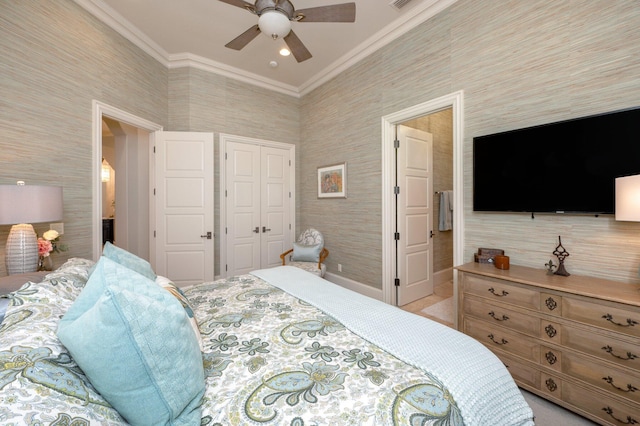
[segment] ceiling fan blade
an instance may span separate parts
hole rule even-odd
[[[254,13],[255,13],[255,8],[254,4],[252,4],[243,0],[219,0],[222,2],[248,10]]]
[[[299,19],[300,22],[355,22],[356,6],[353,2],[351,3],[347,3],[296,10],[295,14]]]
[[[298,63],[302,62],[313,57],[309,51],[302,42],[293,31],[290,31],[288,35],[283,38],[285,42],[291,51]]]
[[[240,50],[246,46],[250,42],[261,33],[258,25],[254,25],[246,31],[225,45],[225,47],[230,48],[236,50]]]

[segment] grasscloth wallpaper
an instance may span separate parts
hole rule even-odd
[[[29,184],[63,185],[65,233],[61,240],[69,246],[69,251],[53,256],[57,266],[67,257],[76,256],[91,258],[92,248],[90,239],[92,194],[90,184],[92,176],[92,100],[96,99],[157,123],[166,123],[168,112],[167,69],[87,13],[72,1],[58,1],[34,0],[24,1],[0,0],[0,146],[0,184],[13,184],[20,179]],[[0,275],[5,275],[4,248],[10,226],[0,226]],[[34,226],[39,236],[48,228],[48,224],[39,224]]]
[[[313,226],[323,231],[330,249],[329,272],[337,273],[337,263],[342,263],[345,277],[381,289],[381,116],[463,89],[464,93],[464,173],[465,261],[479,246],[504,248],[513,263],[540,267],[550,259],[559,234],[570,255],[565,265],[571,273],[611,277],[623,281],[635,281],[640,260],[640,224],[616,222],[611,217],[541,216],[472,213],[471,206],[472,137],[479,135],[640,105],[640,9],[636,0],[462,0],[299,100],[198,70],[184,68],[168,70],[69,0],[19,2],[0,0],[0,145],[0,183],[13,183],[18,177],[35,184],[63,184],[65,192],[65,240],[72,248],[65,256],[90,256],[91,248],[86,238],[91,222],[91,102],[92,98],[165,126],[167,130],[214,131],[221,132],[297,144],[297,229]],[[345,161],[348,165],[348,199],[317,200],[316,196],[316,167]],[[0,226],[0,275],[4,274],[4,243],[9,227]]]
[[[53,2],[42,0],[19,2],[0,0],[0,94],[0,184],[14,184],[18,178],[30,184],[55,184],[64,186],[64,213],[65,233],[62,239],[70,248],[69,252],[53,255],[57,266],[70,256],[92,257],[91,242],[86,238],[91,228],[91,196],[92,103],[94,99],[161,125],[167,130],[215,132],[215,160],[216,182],[218,178],[218,136],[220,132],[297,144],[299,140],[299,100],[195,69],[182,68],[169,70],[93,17],[71,0]],[[0,276],[7,274],[4,259],[5,243],[10,227],[0,225]],[[48,224],[34,225],[39,236],[48,228]],[[217,205],[219,187],[215,186],[215,199]],[[216,259],[216,275],[221,270]],[[216,235],[220,225],[216,219]]]
[[[327,229],[327,239],[333,247],[330,265],[340,261],[355,280],[381,288],[380,182],[381,154],[380,117],[459,90],[464,90],[464,177],[465,261],[471,261],[477,247],[496,247],[504,249],[513,263],[542,268],[552,256],[559,234],[570,256],[566,261],[566,269],[573,274],[588,274],[623,281],[638,281],[637,270],[640,265],[640,224],[617,222],[611,217],[549,216],[538,215],[533,221],[527,214],[480,214],[472,212],[472,138],[476,136],[640,105],[640,8],[634,0],[492,1],[460,0],[448,9],[358,64],[304,98],[302,112],[302,163],[305,171],[327,162],[349,161],[349,199],[329,201],[314,199],[312,177],[302,177],[300,221]],[[560,182],[555,190],[563,190]]]

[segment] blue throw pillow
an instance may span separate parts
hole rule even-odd
[[[322,250],[323,246],[322,244],[310,245],[305,245],[298,243],[293,243],[293,252],[292,261],[319,262],[319,257]]]
[[[149,262],[127,251],[108,242],[104,246],[102,255],[146,277],[151,280],[156,280],[156,275]]]
[[[57,333],[60,340],[99,393],[132,425],[170,424],[175,425],[199,425],[201,417],[200,407],[205,388],[203,363],[198,341],[191,327],[188,317],[179,301],[168,292],[145,277],[102,256],[82,292],[60,321]]]

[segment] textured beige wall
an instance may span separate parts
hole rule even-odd
[[[565,264],[569,272],[608,277],[623,281],[637,280],[636,272],[640,262],[640,224],[617,222],[611,217],[540,215],[533,220],[526,214],[481,214],[472,212],[472,140],[474,136],[561,120],[640,105],[640,9],[636,0],[529,0],[498,0],[492,1],[460,0],[448,9],[364,60],[305,97],[302,108],[301,185],[301,226],[313,225],[324,231],[331,250],[329,270],[336,273],[336,263],[342,263],[345,277],[381,288],[381,150],[380,117],[458,90],[464,90],[464,141],[465,261],[471,261],[473,251],[482,246],[504,248],[513,263],[541,267],[549,260],[561,234],[564,247],[571,253]],[[342,161],[349,162],[349,197],[345,200],[317,200],[315,196],[315,167]]]
[[[71,256],[92,257],[91,235],[92,171],[92,100],[96,99],[157,123],[167,124],[167,69],[90,15],[74,2],[39,0],[21,1],[1,0],[0,5],[0,132],[0,184],[14,184],[19,178],[30,184],[63,185],[65,233],[61,240],[69,246],[69,252],[53,255],[56,266]],[[0,276],[5,275],[4,246],[10,227],[0,225]],[[34,226],[39,236],[48,228],[48,224],[39,224]]]
[[[18,178],[32,184],[62,185],[64,189],[64,240],[71,250],[54,256],[57,266],[70,256],[92,257],[92,247],[89,238],[91,226],[91,199],[92,99],[97,100],[164,126],[166,130],[215,132],[216,139],[215,164],[216,173],[215,202],[218,209],[218,133],[222,132],[295,144],[299,141],[300,123],[298,99],[276,93],[198,70],[184,68],[169,70],[131,44],[70,0],[58,1],[0,1],[0,120],[0,184],[14,184]],[[4,246],[10,227],[0,225],[0,276],[5,275]],[[34,226],[40,236],[48,227],[48,223]],[[218,210],[215,233],[219,234]],[[218,262],[216,258],[216,274],[220,273]]]
[[[72,249],[67,255],[88,257],[92,253],[88,236],[91,222],[91,99],[95,99],[175,130],[203,130],[298,143],[297,162],[298,230],[312,225],[324,231],[331,254],[328,268],[334,273],[338,262],[343,264],[345,277],[381,288],[381,116],[460,90],[464,90],[465,259],[469,261],[479,245],[505,248],[514,263],[540,267],[550,258],[559,234],[571,255],[567,260],[568,272],[606,276],[625,281],[634,280],[640,259],[640,224],[616,222],[611,217],[541,216],[472,213],[471,208],[471,141],[474,136],[640,105],[640,11],[635,0],[496,0],[492,1],[462,0],[298,101],[198,70],[167,70],[71,1],[0,1],[0,184],[13,183],[18,177],[34,184],[63,184],[65,191],[65,240]],[[348,163],[348,198],[341,200],[316,199],[316,167],[344,161]],[[0,243],[0,275],[4,274],[4,246]],[[0,241],[5,241],[9,227],[0,225]]]

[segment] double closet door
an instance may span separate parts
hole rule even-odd
[[[281,264],[280,254],[291,248],[294,216],[293,211],[294,153],[294,146],[225,135],[221,135],[221,142],[224,179],[224,187],[221,192],[224,220],[221,226],[223,252],[221,256],[221,272],[223,276],[229,276],[245,274],[253,270],[273,267]]]

